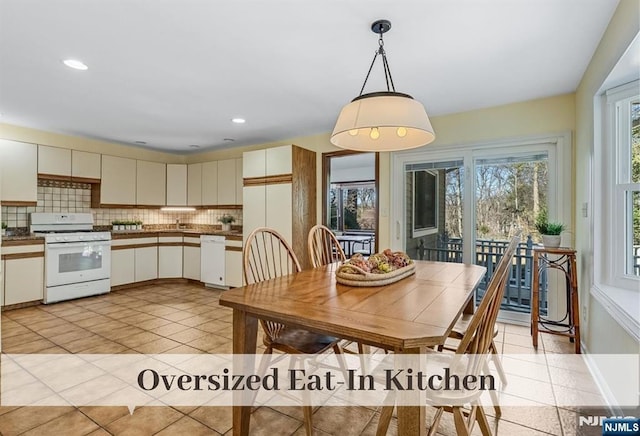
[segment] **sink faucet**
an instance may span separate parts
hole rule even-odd
[[[179,231],[180,227],[180,219],[178,219],[180,218],[176,219],[176,229],[178,229]]]

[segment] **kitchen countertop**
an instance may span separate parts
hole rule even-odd
[[[230,231],[214,230],[176,229],[163,229],[159,230],[153,229],[145,229],[141,230],[122,230],[112,231],[112,239],[118,239],[122,236],[122,239],[131,238],[139,235],[142,237],[149,235],[157,234],[158,236],[169,235],[173,235],[178,236],[182,235],[187,236],[214,235],[220,235],[232,240],[242,240],[242,232],[235,230]]]
[[[155,235],[159,236],[164,235],[171,234],[197,237],[201,235],[219,235],[224,236],[230,240],[242,240],[242,231],[234,230],[230,231],[214,230],[179,229],[144,229],[142,230],[133,230],[111,231],[112,239],[121,239],[131,238],[137,236],[141,237]],[[31,242],[35,244],[44,244],[44,236],[29,234],[20,234],[18,235],[6,235],[1,237],[2,242],[2,246],[21,245]]]

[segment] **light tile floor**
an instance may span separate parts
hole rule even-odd
[[[24,353],[232,353],[232,311],[218,305],[219,291],[188,284],[146,286],[48,306],[44,305],[2,312],[2,352],[15,354]],[[212,435],[231,433],[231,409],[227,407],[140,407],[131,416],[126,407],[0,407],[0,434],[7,436],[14,435]],[[531,403],[530,407],[503,407],[502,417],[496,421],[494,409],[486,408],[495,435],[578,435],[578,413],[574,410]],[[321,407],[314,410],[313,423],[318,435],[375,435],[380,410],[364,407]],[[251,435],[303,435],[302,410],[298,407],[260,407],[252,414]],[[573,345],[565,338],[542,334],[538,353],[542,356],[530,365],[547,365],[548,374],[531,381],[557,395],[569,389],[562,385],[568,371],[548,365],[545,353],[573,353]],[[496,343],[500,351],[511,354],[534,353],[528,327],[500,324]],[[451,414],[444,414],[439,430],[440,435],[456,435]],[[397,428],[394,418],[387,434],[396,434]],[[427,424],[433,415],[433,409],[427,409]],[[477,425],[473,434],[481,434]],[[515,376],[529,376],[526,372]]]

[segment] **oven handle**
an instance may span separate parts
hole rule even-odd
[[[67,243],[50,243],[46,244],[46,249],[59,249],[78,248],[82,248],[88,245],[99,246],[110,246],[112,241],[85,241],[87,242]]]

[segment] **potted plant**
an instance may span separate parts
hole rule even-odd
[[[222,230],[225,231],[230,231],[231,229],[231,223],[235,222],[235,217],[232,217],[234,216],[228,214],[224,214],[217,220],[222,223]]]
[[[142,226],[143,222],[141,220],[137,220],[136,219],[135,224],[137,230],[142,230]]]
[[[112,223],[112,229],[115,231],[121,230],[121,221],[119,220],[113,220]]]
[[[0,233],[3,237],[6,233],[6,230],[8,226],[7,225],[5,222],[2,222],[1,225],[1,233]]]
[[[561,223],[549,222],[546,209],[543,209],[536,218],[535,226],[539,233],[541,234],[544,246],[548,248],[556,248],[560,246],[561,240],[561,232],[565,229],[565,225]]]

